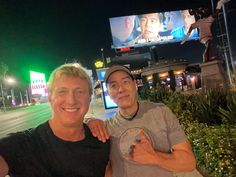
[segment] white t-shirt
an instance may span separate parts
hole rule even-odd
[[[123,119],[118,112],[113,118],[106,120],[106,124],[110,134],[111,146],[110,155],[110,159],[112,166],[112,170],[113,172],[112,177],[158,177],[156,176],[165,177],[173,177],[173,173],[161,168],[157,165],[143,165],[125,160],[122,155],[125,148],[129,147],[129,139],[135,139],[134,134],[137,128],[143,129],[146,134],[150,140],[154,148],[159,151],[169,153],[174,144],[178,144],[182,142],[187,138],[184,132],[175,115],[171,111],[168,107],[162,104],[146,102],[140,102],[139,105],[139,109],[137,114],[134,119],[130,120]]]

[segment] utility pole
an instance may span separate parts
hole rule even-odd
[[[103,52],[103,48],[101,48],[101,55],[103,63],[103,68],[107,67],[105,65],[105,61]]]
[[[233,58],[232,53],[230,42],[230,38],[229,36],[227,20],[225,4],[222,7],[222,13],[219,13],[219,16],[223,14],[224,24],[224,25],[221,24],[221,20],[219,18],[219,23],[221,34],[217,36],[222,38],[221,39],[222,46],[219,48],[224,51],[223,52],[225,60],[226,65],[226,69],[229,80],[229,82],[231,86],[236,84],[235,82],[236,81],[232,79],[233,74],[235,79],[236,79],[236,69],[235,67]],[[213,13],[214,11],[214,0],[211,0],[212,8]],[[232,74],[231,72],[232,70]]]
[[[26,102],[28,106],[29,103],[29,97],[27,89],[26,90],[26,94],[25,92],[26,96]]]
[[[20,90],[20,95],[21,105],[23,105],[23,98]]]
[[[233,73],[236,80],[236,70],[234,64],[234,62],[232,54],[231,46],[229,38],[228,27],[226,14],[225,5],[223,5],[223,13],[225,25],[225,28],[227,37],[228,47],[230,59],[232,67]]]

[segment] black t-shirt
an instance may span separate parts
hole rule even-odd
[[[15,177],[103,177],[105,173],[105,168],[109,159],[109,142],[103,143],[92,136],[88,127],[84,124],[86,138],[82,141],[74,142],[65,141],[60,139],[53,134],[48,122],[40,125],[36,128],[12,134],[0,140],[0,155],[7,161],[9,168],[9,174]]]

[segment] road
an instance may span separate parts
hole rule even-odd
[[[43,103],[45,104],[40,104],[32,106],[30,106],[11,111],[7,111],[6,113],[0,113],[0,138],[4,137],[5,136],[10,133],[24,130],[30,128],[34,127],[50,119],[52,112],[51,114],[51,109],[49,104],[47,103]],[[112,114],[111,114],[104,109],[103,104],[101,100],[93,100],[91,104],[90,103],[90,108],[87,114],[85,115],[88,117],[96,117],[101,119],[105,119],[109,117],[111,117],[114,112],[113,110]]]
[[[4,136],[9,133],[20,131],[33,127],[34,127],[43,122],[47,121],[51,116],[51,112],[49,104],[45,103],[46,104],[40,104],[17,109],[12,111],[8,111],[5,113],[0,113],[0,138]]]

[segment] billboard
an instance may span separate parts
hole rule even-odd
[[[194,15],[190,15],[188,9],[184,10],[173,11],[153,13],[138,15],[132,15],[128,16],[116,17],[109,18],[111,34],[113,43],[112,48],[116,49],[128,47],[137,47],[160,44],[179,42],[184,38],[185,38],[189,28],[190,28],[191,24],[195,22],[195,18]],[[189,40],[198,39],[199,35],[197,29],[192,31]]]
[[[47,86],[46,82],[45,75],[44,73],[34,72],[36,71],[30,71],[31,88],[31,92],[33,96],[34,95],[47,96]]]

